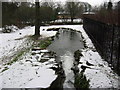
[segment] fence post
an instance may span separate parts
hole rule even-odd
[[[110,54],[111,52],[110,59],[110,63],[112,64],[113,55],[113,51],[114,41],[114,25],[112,25],[112,42],[111,46],[111,50]]]
[[[120,62],[120,39],[119,37],[118,46],[118,53],[117,66],[117,71],[120,75],[119,68],[120,70],[120,64],[119,66]]]

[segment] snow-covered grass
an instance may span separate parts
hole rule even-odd
[[[0,71],[2,71],[5,67],[9,68],[3,72],[0,73],[0,88],[44,88],[49,87],[52,82],[56,79],[57,75],[55,75],[55,71],[49,68],[56,65],[54,64],[56,63],[54,58],[50,59],[44,63],[40,62],[41,58],[41,57],[43,53],[39,54],[32,55],[33,52],[30,49],[30,51],[22,55],[23,56],[19,58],[19,60],[11,65],[5,65],[5,66],[1,64],[0,67]],[[80,62],[82,62],[82,64],[79,64],[79,68],[81,71],[81,65],[83,65],[87,66],[86,62],[88,61],[90,63],[94,65],[95,66],[88,66],[91,68],[87,68],[84,73],[86,76],[90,81],[90,87],[93,88],[112,88],[110,87],[118,88],[118,84],[120,84],[118,80],[120,80],[118,76],[114,73],[108,65],[108,63],[102,59],[98,52],[96,51],[94,46],[89,38],[85,32],[82,25],[54,25],[52,26],[43,26],[40,28],[40,32],[42,36],[42,38],[53,36],[55,35],[57,31],[47,31],[48,28],[58,28],[62,27],[67,28],[71,28],[73,29],[81,32],[85,42],[87,48],[83,49],[82,51],[83,57],[81,57]],[[0,60],[4,60],[3,57],[7,57],[12,56],[12,53],[17,54],[17,50],[18,51],[24,47],[28,47],[34,43],[30,40],[29,42],[27,37],[34,34],[34,28],[36,27],[32,26],[34,27],[27,27],[25,28],[12,33],[0,33]],[[35,53],[38,53],[39,51],[38,52],[36,51]],[[7,58],[8,60],[10,59],[8,58]]]
[[[0,62],[2,65],[4,61],[5,64],[6,61],[10,61],[8,60],[13,58],[10,58],[17,53],[16,52],[20,51],[20,50],[30,46],[32,43],[29,39],[28,41],[27,35],[28,36],[33,34],[33,31],[34,27],[26,27],[26,28],[19,30],[15,31],[17,32],[7,33],[0,33],[0,59],[3,61],[0,61]]]
[[[35,27],[33,26],[34,27],[27,26],[29,27],[26,27],[22,29],[15,31],[17,32],[7,33],[0,33],[0,60],[3,60],[1,61],[0,62],[0,64],[3,64],[3,61],[5,64],[8,60],[9,62],[9,59],[13,59],[10,57],[13,57],[16,53],[16,52],[20,51],[20,50],[31,46],[33,42],[34,41],[29,40],[31,39],[27,37],[31,35],[34,35],[34,31]],[[53,36],[57,33],[54,31],[49,32],[43,31],[43,28],[45,27],[41,27],[40,30],[40,32],[42,36],[42,38]],[[44,28],[47,29],[47,27]]]
[[[49,87],[52,81],[56,79],[57,75],[55,75],[55,71],[51,70],[53,69],[48,69],[52,66],[54,66],[55,62],[54,63],[54,58],[48,59],[50,60],[44,63],[40,63],[40,59],[43,54],[44,53],[34,55],[30,55],[32,54],[32,51],[28,52],[30,53],[26,53],[23,57],[21,57],[19,61],[15,63],[10,66],[7,66],[9,69],[5,71],[2,73],[1,73],[0,77],[3,81],[2,82],[2,88],[45,88]]]

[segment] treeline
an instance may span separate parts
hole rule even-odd
[[[35,5],[34,3],[26,2],[2,2],[2,26],[4,27],[6,25],[17,25],[19,27],[26,25],[34,25],[35,19]],[[83,12],[91,9],[91,5],[85,3],[75,2],[69,2],[69,0],[64,4],[63,4],[59,2],[53,2],[52,0],[49,2],[40,2],[40,7],[39,11],[40,13],[39,17],[40,19],[40,23],[41,25],[50,22],[48,21],[53,21],[57,19],[58,19],[58,15],[59,13],[57,12],[61,12],[65,14],[67,13],[71,17],[71,21],[73,21],[73,20],[76,16],[79,17],[80,17]]]
[[[89,17],[87,18],[93,19],[97,21],[98,21],[109,24],[114,25],[112,24],[116,25],[120,25],[120,20],[119,22],[120,14],[120,1],[116,3],[110,2],[106,2],[100,6],[98,7],[93,8],[93,12],[95,12],[95,14],[89,14],[83,16],[85,17]]]
[[[16,2],[3,2],[2,5],[2,26],[4,27],[5,25],[9,25],[13,24],[18,26],[29,25],[33,25],[35,20],[35,5],[33,3],[23,2],[20,3]],[[50,6],[50,3],[45,2],[43,3],[42,4],[39,11],[40,11],[40,15],[39,18],[40,16],[40,21],[43,22],[44,22],[56,19],[56,13],[57,15],[56,8],[52,8],[54,7]]]

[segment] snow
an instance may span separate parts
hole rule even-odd
[[[51,23],[55,22],[56,23],[69,22],[71,22],[71,19],[58,19],[54,21],[51,21]],[[76,23],[82,23],[83,22],[82,19],[73,19],[73,22]]]
[[[109,67],[107,62],[103,61],[97,52],[93,52],[92,50],[86,49],[88,50],[83,50],[82,55],[83,53],[83,56],[80,60],[81,63],[82,61],[82,64],[79,64],[79,68],[81,68],[81,65],[87,66],[86,62],[88,61],[90,63],[94,65],[95,66],[88,66],[91,67],[86,69],[84,74],[86,75],[87,79],[91,80],[90,81],[90,87],[93,88],[110,88],[115,87],[113,88],[118,88],[119,81],[117,80],[119,80],[118,76],[114,73],[113,72],[110,67]]]
[[[31,57],[31,53],[30,52],[26,54],[25,53],[24,57],[20,58],[20,60],[12,65],[7,67],[9,68],[9,69],[5,71],[2,74],[1,72],[0,78],[2,78],[3,79],[2,84],[2,88],[45,88],[49,87],[53,80],[54,81],[56,79],[57,75],[55,75],[55,71],[51,70],[53,69],[48,69],[55,64],[54,62],[51,66],[50,63],[49,63],[52,60],[49,60],[49,61],[45,63],[40,63],[36,57],[36,55]],[[47,64],[46,63],[48,63],[50,64],[45,65]],[[41,55],[38,56],[41,57]]]
[[[58,32],[56,31],[45,31],[49,28],[51,28],[51,26],[42,26],[44,27],[40,27],[40,33],[44,38],[47,37],[56,36],[54,35]]]
[[[18,27],[13,25],[9,26],[6,25],[4,28],[0,28],[0,33],[6,32],[7,30],[8,33],[17,31],[18,29]]]
[[[55,77],[54,74],[53,70],[49,69],[45,68],[47,67],[41,67],[43,68],[39,68],[38,73],[38,75],[41,77],[38,77],[33,80],[26,85],[26,88],[45,88],[49,87],[53,80],[54,81],[56,79],[56,75]]]
[[[8,65],[4,65],[0,64],[0,71],[1,71],[6,67],[9,69],[5,71],[0,73],[0,88],[45,88],[49,87],[52,82],[56,79],[57,75],[55,75],[55,71],[54,71],[49,67],[55,66],[55,60],[54,58],[47,61],[43,63],[40,62],[41,57],[43,53],[47,52],[50,52],[47,50],[44,50],[40,51],[36,51],[36,53],[41,52],[43,52],[41,54],[31,55],[32,51],[30,51],[24,54],[18,61],[14,63],[10,66]],[[113,87],[116,88],[120,88],[118,86],[120,83],[118,83],[120,79],[118,75],[113,72],[106,61],[104,61],[96,50],[92,42],[87,35],[84,30],[82,25],[54,25],[50,26],[43,26],[40,28],[40,32],[42,36],[42,38],[50,37],[55,35],[57,31],[47,31],[48,28],[58,28],[62,27],[67,28],[71,28],[75,30],[80,31],[84,39],[83,39],[88,47],[82,50],[83,57],[81,57],[80,62],[82,62],[82,64],[79,64],[79,68],[81,71],[81,65],[83,65],[87,66],[86,62],[88,61],[90,63],[94,65],[95,66],[88,66],[91,68],[87,68],[84,73],[86,76],[90,81],[90,87],[93,88],[109,88]],[[34,26],[32,27],[29,26],[29,27],[24,28],[11,33],[0,33],[0,60],[4,60],[3,56],[4,57],[8,57],[11,56],[24,47],[29,47],[31,46],[33,42],[31,40],[29,41],[27,37],[34,34]],[[10,59],[8,58],[7,58],[8,60]],[[1,63],[3,62],[1,61],[0,61]]]
[[[82,13],[85,14],[95,14],[95,12],[84,12],[86,13]]]
[[[0,76],[0,90],[2,89],[2,80],[3,82],[2,78],[4,77]]]
[[[27,41],[26,43],[27,38],[24,38],[28,36],[28,35],[32,35],[33,34],[33,30],[31,30],[35,28],[33,27],[26,27],[26,28],[19,30],[13,33],[1,33],[0,36],[0,58],[1,56],[0,60],[1,59],[5,58],[6,60],[5,56],[6,58],[6,55],[11,55],[9,56],[13,55],[14,52],[16,52],[24,47],[29,46],[32,42]],[[21,36],[20,34],[21,32]]]

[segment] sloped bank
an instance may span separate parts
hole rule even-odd
[[[91,81],[88,83],[90,84],[90,88],[114,88],[119,89],[120,87],[120,77],[115,73],[114,72],[109,66],[107,62],[103,59],[101,57],[97,51],[96,50],[92,42],[89,38],[82,26],[81,25],[81,30],[80,30],[82,34],[84,43],[86,47],[83,50],[82,48],[82,52],[81,52],[83,56],[81,57],[80,62],[82,62],[78,65],[79,69],[79,70],[83,70],[80,68],[83,68],[83,64],[86,68],[87,67],[84,72],[85,75],[87,79],[87,80]]]

